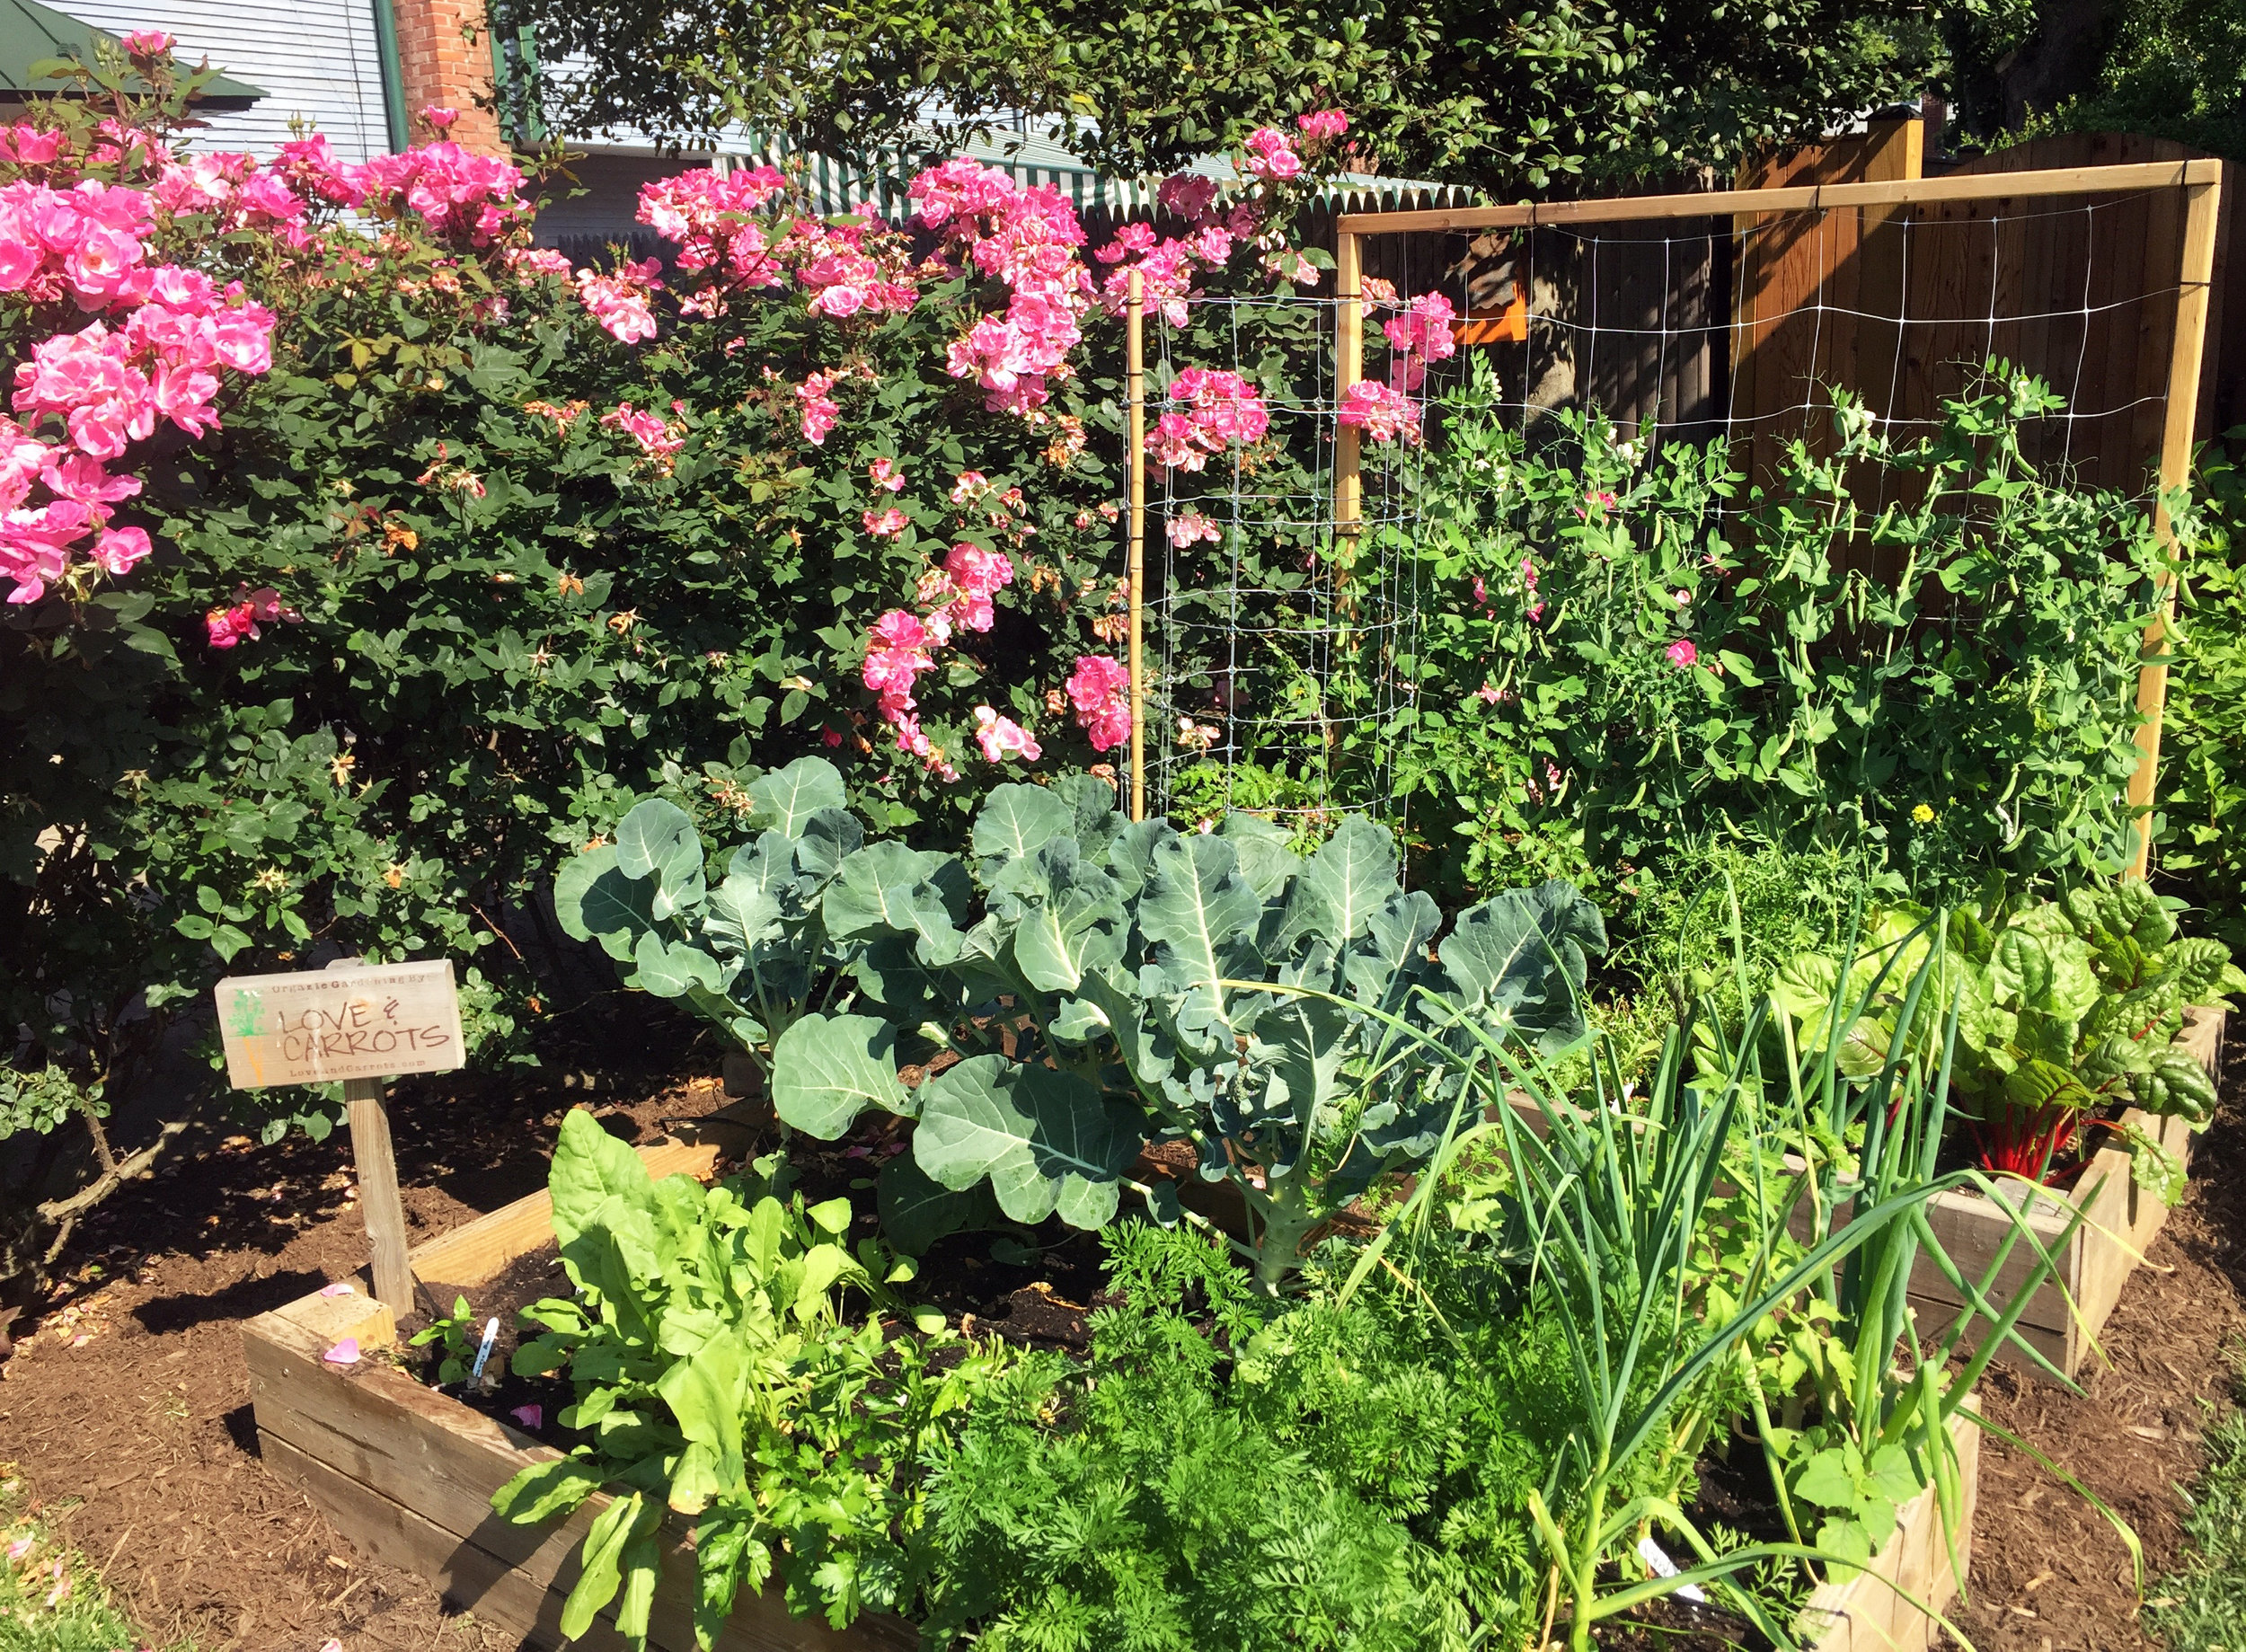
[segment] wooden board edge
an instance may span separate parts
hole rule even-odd
[[[1948,1427],[1958,1457],[1959,1527],[1953,1545],[1942,1530],[1935,1491],[1930,1487],[1899,1511],[1897,1532],[1863,1572],[1845,1584],[1822,1583],[1801,1610],[1796,1622],[1805,1629],[1821,1624],[1809,1652],[1923,1652],[1932,1644],[1936,1625],[1897,1594],[1891,1583],[1941,1612],[1957,1595],[1959,1577],[1969,1574],[1980,1457],[1980,1429],[1962,1416],[1953,1416]]]

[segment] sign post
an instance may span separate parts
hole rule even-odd
[[[464,1063],[455,987],[450,961],[369,966],[347,959],[321,972],[225,978],[216,987],[218,1015],[231,1082],[237,1089],[342,1081],[361,1204],[368,1233],[376,1297],[397,1315],[415,1308],[404,1219],[382,1083],[385,1076],[455,1070]]]

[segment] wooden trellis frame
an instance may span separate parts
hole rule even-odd
[[[2182,193],[2186,213],[2157,475],[2162,495],[2188,482],[2215,258],[2222,166],[2217,159],[2185,161],[1463,208],[1343,215],[1337,222],[1337,403],[1363,375],[1362,242],[1369,236],[1419,231],[1472,231],[1820,210],[2056,197],[2173,189]],[[2167,667],[2150,658],[2139,671],[2137,705],[2147,719],[2135,736],[2141,756],[2127,792],[2131,805],[2144,811],[2132,827],[2131,876],[2144,877],[2149,855]],[[1340,426],[1336,438],[1335,514],[1337,532],[1354,536],[1363,528],[1359,431]],[[2165,585],[2145,636],[2145,655],[2158,655],[2173,605],[2172,581]],[[2155,509],[2155,528],[2164,543],[2172,540],[2168,513],[2162,502]]]

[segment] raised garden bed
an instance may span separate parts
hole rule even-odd
[[[491,1496],[526,1463],[559,1454],[524,1434],[418,1382],[386,1357],[398,1343],[393,1313],[362,1291],[332,1298],[315,1293],[249,1321],[243,1334],[261,1451],[267,1468],[303,1489],[335,1527],[370,1558],[428,1577],[451,1605],[535,1644],[559,1648],[562,1605],[578,1574],[578,1549],[605,1499],[597,1497],[566,1522],[530,1529],[509,1524],[491,1512]],[[1956,1575],[1930,1490],[1904,1507],[1897,1533],[1866,1571],[1846,1584],[1821,1586],[1805,1610],[1805,1633],[1821,1630],[1816,1652],[1917,1652],[1932,1643],[1932,1625],[1901,1600],[1890,1583],[1941,1610],[1956,1592]],[[490,1280],[550,1241],[551,1200],[540,1191],[414,1250],[411,1259],[418,1277],[472,1286]],[[898,1652],[918,1646],[917,1630],[896,1618],[866,1617],[842,1631],[746,1592],[718,1646],[721,1652]],[[691,1652],[691,1554],[674,1543],[651,1615],[650,1646],[663,1652]],[[672,1142],[640,1150],[652,1174],[710,1174],[718,1157],[714,1146]],[[1958,1542],[1960,1559],[1969,1547],[1978,1434],[1958,1424],[1965,1528]],[[618,1652],[624,1645],[605,1619],[574,1646]],[[338,1367],[323,1356],[347,1338],[362,1350],[358,1363]]]
[[[383,1357],[397,1343],[393,1314],[367,1294],[324,1297],[315,1293],[248,1322],[243,1334],[261,1456],[268,1469],[303,1489],[338,1530],[370,1558],[427,1577],[452,1605],[541,1646],[559,1647],[561,1607],[578,1574],[578,1547],[606,1498],[595,1497],[569,1520],[532,1529],[508,1524],[491,1512],[491,1496],[527,1462],[558,1455],[553,1449],[420,1383]],[[417,1277],[473,1285],[550,1241],[550,1199],[542,1190],[415,1250],[411,1259]],[[868,1617],[838,1632],[817,1619],[794,1618],[779,1601],[745,1593],[718,1646],[721,1652],[898,1652],[918,1646],[918,1632],[895,1618]],[[691,1652],[692,1556],[674,1543],[652,1612],[650,1645],[668,1652]],[[717,1154],[713,1146],[668,1143],[641,1150],[652,1175],[711,1173]],[[625,1645],[604,1620],[574,1646],[618,1652]],[[330,1365],[323,1356],[345,1338],[356,1338],[363,1355],[356,1365]]]

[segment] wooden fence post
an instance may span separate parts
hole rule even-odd
[[[415,1312],[415,1284],[409,1260],[405,1222],[382,1083],[376,1079],[347,1079],[343,1082],[359,1198],[368,1236],[376,1295],[394,1314],[402,1317]]]
[[[2201,366],[2215,256],[2221,189],[2218,181],[2187,184],[2187,210],[2158,481],[2163,495],[2188,483],[2201,378]],[[2141,757],[2127,791],[2131,806],[2143,811],[2131,826],[2134,844],[2128,874],[2144,879],[2149,864],[2167,666],[2155,660],[2140,667],[2136,704],[2146,720],[2135,735]],[[2144,653],[2156,656],[2165,644],[2174,598],[2173,576],[2163,576],[2158,609],[2145,630]],[[2173,545],[2172,528],[2164,497],[2155,509],[2155,529],[2163,545]]]

